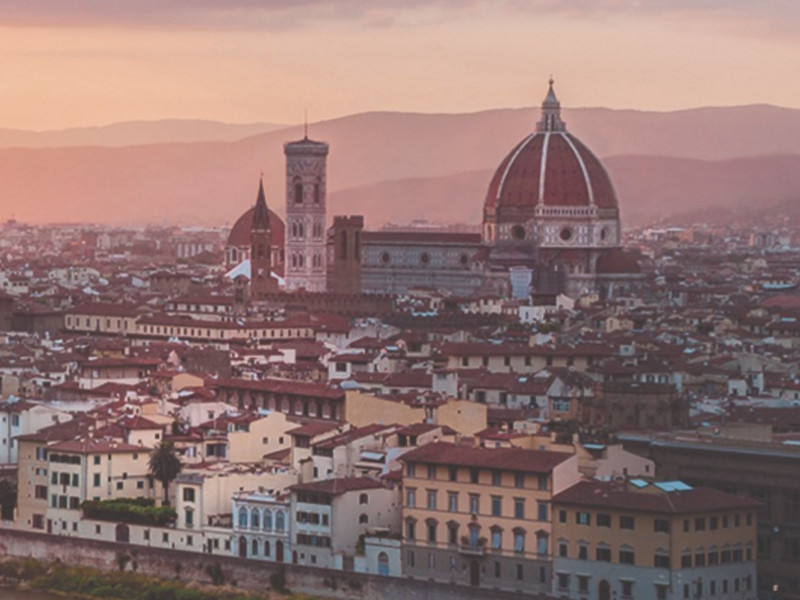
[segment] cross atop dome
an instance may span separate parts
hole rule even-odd
[[[566,130],[565,124],[560,115],[560,103],[555,94],[553,86],[554,82],[552,76],[549,80],[549,88],[545,99],[542,104],[541,113],[541,118],[537,125],[537,131],[542,133],[551,132],[562,132]]]

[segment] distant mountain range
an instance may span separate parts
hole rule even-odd
[[[0,132],[0,217],[36,222],[67,221],[230,224],[254,202],[260,175],[263,171],[268,203],[282,214],[285,194],[283,143],[303,137],[302,128],[269,124],[233,125],[201,121],[119,123],[105,127],[51,132]],[[665,113],[590,108],[563,110],[566,126],[604,160],[616,186],[625,223],[642,223],[707,209],[709,215],[752,207],[789,206],[800,196],[800,110],[761,106],[705,108]],[[363,113],[310,125],[310,136],[331,143],[328,171],[329,214],[365,214],[369,227],[379,227],[384,221],[405,222],[415,218],[479,223],[483,198],[491,173],[515,143],[534,127],[539,109],[505,109],[466,114]]]

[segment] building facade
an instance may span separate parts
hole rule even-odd
[[[554,524],[553,594],[559,597],[598,600],[626,599],[647,600],[697,599],[707,597],[723,600],[754,600],[756,596],[756,502],[707,488],[693,488],[680,482],[649,483],[639,478],[628,481],[583,481],[553,497]]]
[[[435,442],[405,453],[400,460],[404,463],[403,488],[403,574],[409,577],[476,587],[542,594],[549,592],[551,573],[551,500],[553,495],[579,480],[577,456],[566,453],[516,448],[482,448]]]

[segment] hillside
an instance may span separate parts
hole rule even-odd
[[[229,224],[254,201],[258,177],[263,171],[268,203],[282,214],[284,187],[283,143],[303,136],[299,126],[262,133],[233,141],[173,142],[115,147],[79,146],[40,148],[12,148],[0,149],[1,219],[12,216],[25,221],[171,222]],[[777,202],[800,195],[800,111],[766,106],[697,109],[670,113],[582,109],[564,110],[569,129],[603,157],[615,183],[627,223],[663,217],[665,205],[674,213],[687,208]],[[444,219],[477,222],[489,174],[517,141],[532,128],[539,111],[531,109],[511,109],[459,115],[388,113],[365,113],[311,125],[311,136],[331,143],[328,190],[331,200],[330,213],[365,213],[372,228],[387,220],[405,222],[412,218]],[[219,123],[216,136],[234,134]]]

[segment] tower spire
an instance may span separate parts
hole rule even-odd
[[[537,125],[537,131],[542,133],[551,132],[562,132],[566,130],[565,124],[560,115],[560,103],[557,98],[554,91],[554,80],[552,75],[549,80],[549,86],[547,94],[542,104],[541,111],[541,118]]]
[[[270,229],[270,223],[269,212],[267,207],[263,185],[263,174],[259,181],[259,186],[257,198],[253,215],[252,229],[258,231],[264,231]]]

